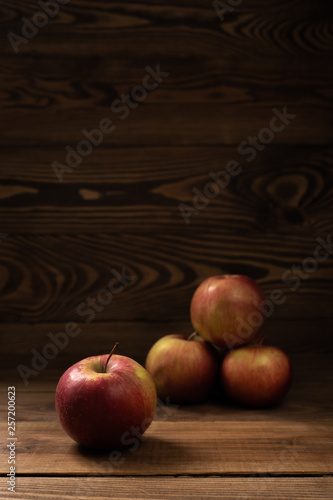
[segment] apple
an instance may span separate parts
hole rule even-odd
[[[88,357],[76,363],[65,371],[57,385],[55,397],[56,410],[60,423],[67,434],[75,441],[83,446],[95,448],[112,448],[123,447],[133,442],[133,436],[142,436],[153,420],[156,408],[157,398],[154,382],[146,370],[138,363],[129,357],[118,355],[113,355],[115,345],[110,354]]]
[[[164,401],[179,404],[193,404],[202,402],[209,395],[218,379],[220,362],[218,354],[212,346],[199,337],[197,341],[194,337],[195,333],[186,338],[184,335],[174,334],[167,335],[158,340],[151,348],[147,356],[145,366],[147,370],[151,375],[155,383],[158,397]]]
[[[288,356],[280,349],[274,346],[256,346],[255,345],[241,347],[229,352],[222,361],[220,374],[221,384],[225,392],[235,401],[243,405],[251,407],[265,407],[274,405],[280,402],[287,393],[291,385],[292,373],[291,364]]]
[[[228,349],[248,343],[255,338],[263,322],[264,318],[259,306],[265,299],[262,290],[254,280],[244,275],[218,275],[209,277],[199,285],[192,298],[190,310],[192,325],[202,338],[220,347]]]

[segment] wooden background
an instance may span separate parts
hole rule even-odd
[[[210,0],[125,2],[72,0],[15,54],[6,34],[12,32],[21,35],[23,15],[30,19],[38,9],[35,1],[1,1],[0,97],[1,101],[0,232],[9,235],[1,238],[0,252],[1,338],[2,364],[15,380],[17,363],[30,364],[34,347],[39,351],[48,341],[47,333],[63,331],[68,320],[77,322],[82,330],[32,383],[36,382],[86,356],[108,351],[117,339],[120,343],[119,351],[143,362],[150,345],[160,336],[174,332],[191,333],[189,310],[191,297],[198,284],[208,276],[221,273],[242,273],[257,279],[267,296],[277,287],[285,293],[285,304],[278,306],[264,328],[274,342],[290,352],[306,352],[312,360],[331,343],[333,256],[309,273],[295,292],[282,280],[283,274],[313,255],[317,237],[329,238],[333,231],[332,62],[333,49],[332,8],[330,1],[279,1],[245,0],[220,20]],[[117,128],[59,183],[51,164],[56,161],[64,163],[67,145],[74,147],[83,139],[82,130],[96,128],[103,117],[112,119]],[[179,210],[179,203],[192,204],[194,187],[202,191],[209,179],[209,172],[224,170],[229,160],[239,161],[243,171],[186,224]],[[111,279],[111,270],[124,268],[135,277],[89,324],[75,311],[78,305],[105,287]],[[110,108],[113,101],[142,83],[148,65],[170,74],[123,122]],[[296,116],[251,163],[238,153],[239,144],[269,125],[275,107],[282,112],[283,107]]]

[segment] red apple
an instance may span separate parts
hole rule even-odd
[[[64,430],[73,440],[84,446],[98,448],[110,448],[123,447],[133,442],[133,436],[140,437],[147,429],[153,420],[157,401],[156,390],[152,378],[142,366],[132,359],[122,355],[101,355],[86,358],[70,367],[61,377],[57,385],[55,400],[57,415]]]
[[[158,396],[164,401],[180,404],[192,404],[201,402],[209,395],[218,379],[219,367],[219,358],[217,353],[211,345],[201,339],[195,340],[192,334],[188,339],[183,335],[172,334],[163,337],[154,344],[148,353],[145,366],[147,370],[151,375],[155,383]]]
[[[232,348],[250,342],[257,334],[263,322],[264,318],[259,306],[265,299],[262,291],[257,283],[249,277],[241,275],[218,275],[209,278],[199,285],[192,298],[190,310],[192,325],[202,338],[222,348]]]
[[[222,363],[220,373],[222,386],[227,394],[234,400],[241,404],[252,407],[264,407],[274,405],[281,401],[288,391],[291,383],[291,376],[292,372],[289,357],[280,349],[273,346],[244,346],[229,352],[225,357]]]

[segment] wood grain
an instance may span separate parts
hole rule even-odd
[[[333,429],[331,423],[310,423],[279,421],[265,425],[261,422],[235,422],[231,421],[215,422],[182,422],[154,421],[145,434],[142,443],[138,439],[126,450],[122,451],[122,463],[111,463],[108,452],[96,452],[78,447],[63,431],[55,419],[53,422],[19,422],[17,427],[19,458],[17,473],[40,475],[69,474],[74,476],[91,474],[96,475],[180,475],[184,474],[197,475],[271,474],[275,475],[286,474],[333,474],[332,446],[333,442]],[[1,472],[6,472],[7,463],[1,467]],[[2,458],[6,450],[1,442]],[[0,426],[4,433],[6,427],[2,422]]]
[[[223,59],[218,53],[209,53],[200,57],[200,65],[195,54],[188,59],[180,55],[159,63],[161,70],[171,73],[157,89],[150,92],[147,100],[150,104],[181,103],[198,103],[241,104],[252,107],[261,102],[281,107],[292,99],[292,103],[322,107],[326,106],[331,107],[330,93],[332,84],[332,75],[328,66],[330,59],[321,53],[319,57],[312,57],[306,65],[303,58],[281,57],[276,58],[268,57],[253,59],[241,57],[225,43]],[[120,56],[116,53],[112,55],[112,66],[108,56],[93,56],[78,54],[74,61],[68,53],[59,59],[49,54],[25,54],[15,58],[12,54],[2,55],[1,59],[0,102],[4,109],[15,111],[18,107],[38,111],[60,111],[65,108],[73,110],[80,108],[83,104],[92,108],[103,107],[108,110],[113,100],[140,84],[146,73],[147,60],[140,54],[129,62],[129,54]]]
[[[312,2],[293,1],[291,5],[273,5],[268,9],[262,9],[262,2],[256,0],[239,6],[230,14],[225,16],[225,20],[221,23],[215,10],[212,5],[200,2],[186,6],[178,2],[161,4],[134,2],[125,5],[114,2],[99,1],[95,3],[93,9],[88,1],[62,6],[57,17],[42,30],[34,41],[40,51],[45,51],[45,39],[48,34],[47,50],[52,54],[54,50],[66,52],[68,47],[65,43],[51,49],[56,38],[50,39],[50,35],[71,34],[71,42],[77,45],[78,39],[90,54],[98,43],[101,52],[111,54],[115,51],[126,56],[132,55],[135,48],[143,56],[146,51],[164,54],[166,47],[174,51],[177,46],[179,52],[180,38],[183,38],[182,48],[187,57],[192,50],[199,54],[213,48],[214,44],[233,41],[234,47],[241,51],[246,51],[254,47],[263,53],[296,55],[332,52],[330,27],[332,19],[332,10],[330,5],[324,4],[319,13]],[[21,15],[32,16],[37,11],[34,3],[27,4],[17,0],[12,7],[2,1],[0,5],[5,10],[4,19],[4,27],[8,30],[20,30],[22,24]],[[107,37],[111,34],[122,38],[122,45],[117,45],[117,37],[114,44],[103,44],[103,36]],[[153,47],[144,40],[148,36],[154,40]],[[32,49],[32,44],[28,44],[23,47],[27,53]],[[2,49],[8,53],[13,48],[8,44]],[[81,36],[93,33],[96,36],[92,38]],[[173,38],[166,38],[172,28]],[[128,50],[126,42],[130,44],[132,52]],[[73,25],[77,28],[73,34]],[[100,31],[96,34],[96,25]],[[191,37],[191,44],[186,43]]]
[[[172,103],[153,105],[146,101],[123,121],[115,120],[116,129],[109,135],[105,136],[104,143],[110,145],[183,145],[238,144],[250,134],[254,134],[268,126],[273,115],[274,104],[258,104],[252,109],[243,105],[203,104],[182,104]],[[55,144],[61,143],[75,147],[83,138],[82,129],[90,130],[98,127],[101,120],[108,119],[112,120],[113,116],[108,107],[97,108],[93,114],[90,108],[86,109],[82,106],[81,110],[68,110],[58,113],[53,111],[46,114],[33,110],[3,111],[3,122],[7,124],[1,131],[2,140],[1,146],[8,145],[15,146],[18,142],[22,145]],[[296,143],[328,145],[331,139],[332,111],[326,107],[320,108],[311,106],[305,107],[301,104],[297,105],[286,101],[278,110],[282,112],[285,105],[289,113],[296,117],[294,122],[290,122],[284,133],[276,134],[275,143],[288,144]],[[234,120],[234,115],[238,115],[238,121]],[[62,154],[58,161],[63,160]],[[31,122],[36,125],[31,128]]]
[[[150,236],[130,234],[93,234],[33,236],[29,235],[8,237],[1,243],[0,254],[2,280],[0,308],[3,320],[14,323],[59,322],[63,325],[67,321],[85,322],[114,320],[149,320],[156,321],[189,320],[190,301],[197,286],[210,275],[227,273],[246,274],[259,282],[268,300],[273,290],[282,290],[284,302],[272,310],[271,318],[332,318],[331,301],[332,293],[331,282],[333,261],[331,257],[322,262],[316,262],[313,256],[318,243],[315,237],[292,235],[284,236],[273,234],[245,236],[233,235],[213,235],[207,240],[205,235],[171,235],[158,233]],[[120,289],[120,293],[103,292],[111,282]],[[123,276],[124,286],[114,276],[113,271]],[[299,266],[302,275],[293,270],[293,266]],[[96,307],[88,303],[89,297],[97,303]],[[323,239],[330,241],[329,235]],[[323,249],[320,254],[326,255]]]
[[[277,478],[268,477],[242,478],[216,477],[202,478],[176,477],[171,478],[159,477],[128,477],[124,478],[112,477],[112,483],[109,478],[95,477],[63,478],[65,477],[50,478],[40,477],[36,478],[20,477],[17,480],[16,500],[23,500],[38,499],[52,500],[56,497],[71,500],[79,500],[89,498],[100,500],[111,497],[118,500],[129,499],[144,500],[197,499],[255,500],[261,498],[265,500],[307,500],[315,498],[319,500],[331,500],[331,493],[333,486],[333,479],[329,477]],[[5,479],[0,477],[0,498],[8,498],[5,488]]]
[[[18,64],[8,39],[2,49],[6,56],[2,89],[5,102],[2,144],[50,144],[79,142],[81,129],[95,127],[99,120],[110,115],[110,103],[124,91],[142,82],[144,67],[158,64],[170,74],[169,78],[125,122],[117,123],[117,130],[105,141],[112,144],[227,144],[240,142],[248,133],[263,128],[274,105],[287,105],[298,117],[298,125],[290,127],[287,132],[276,137],[277,143],[329,144],[331,136],[331,67],[329,63],[332,52],[331,36],[332,10],[328,5],[319,12],[311,3],[295,2],[293,8],[281,6],[258,8],[258,2],[240,6],[221,23],[212,5],[200,4],[196,6],[150,5],[133,2],[124,6],[114,2],[97,2],[92,9],[89,2],[63,6],[58,15],[27,44],[20,48],[26,59]],[[16,1],[13,6],[4,5],[4,31],[20,32],[22,27],[21,14],[33,16],[37,7]],[[69,44],[58,40],[69,40],[76,62],[69,60]]]
[[[270,144],[248,164],[249,155],[240,155],[235,147],[187,148],[171,148],[97,149],[71,173],[66,171],[63,176],[63,183],[59,183],[52,166],[54,160],[65,162],[65,148],[38,149],[30,148],[20,150],[8,149],[2,150],[3,162],[0,168],[1,230],[8,233],[119,232],[179,232],[183,234],[203,232],[248,234],[253,232],[265,234],[275,232],[279,241],[281,233],[308,235],[323,235],[332,231],[332,217],[333,155],[331,149],[292,147],[280,147]],[[212,179],[209,172],[214,172],[225,180],[214,188],[216,195],[208,199],[204,193]],[[238,161],[240,170],[238,175],[222,177],[229,161]],[[181,203],[185,204],[182,212],[180,208]]]

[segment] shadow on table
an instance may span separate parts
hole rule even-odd
[[[125,475],[130,474],[141,475],[139,474],[149,475],[150,466],[154,469],[155,473],[159,469],[165,472],[167,465],[171,462],[175,466],[177,462],[181,463],[185,460],[190,461],[194,459],[190,451],[184,443],[179,443],[173,439],[163,438],[159,436],[148,435],[135,447],[124,448],[105,450],[96,450],[73,444],[73,452],[80,455],[81,460],[85,459],[90,462],[92,468],[90,474],[105,476],[112,475]]]

